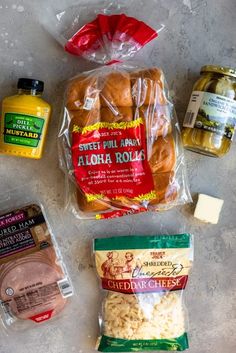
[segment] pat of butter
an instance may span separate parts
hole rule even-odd
[[[215,224],[217,224],[219,220],[220,213],[224,202],[223,200],[206,195],[202,194],[199,194],[199,196],[196,208],[194,213],[194,217],[204,222]]]

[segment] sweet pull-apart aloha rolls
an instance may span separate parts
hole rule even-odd
[[[79,110],[69,111],[67,112],[68,116],[68,121],[70,121],[69,126],[69,136],[70,142],[72,139],[72,133],[77,133],[87,126],[96,124],[96,123],[100,122],[100,110],[94,109],[89,111],[83,110]]]
[[[153,174],[169,172],[174,170],[176,162],[176,155],[174,139],[173,139],[172,135],[167,135],[166,137],[162,137],[160,136],[154,143],[152,147],[151,154],[149,161],[149,163],[151,170]]]
[[[93,125],[99,122],[100,122],[100,110],[96,109],[93,109],[89,111],[85,110],[72,111],[68,111],[68,113],[70,120],[70,132],[76,131],[76,129],[77,127],[82,128],[87,127],[85,126]]]
[[[152,175],[154,184],[154,189],[156,193],[156,197],[153,199],[147,202],[147,207],[151,209],[154,207],[157,211],[161,205],[170,203],[176,200],[178,193],[178,184],[175,178],[175,174],[174,170],[169,172],[158,173]],[[134,210],[144,206],[144,202],[123,197],[124,198],[117,200],[112,201],[112,205],[115,207],[126,207]]]
[[[164,75],[161,69],[157,68],[151,68],[144,70],[136,71],[131,73],[132,97],[135,105],[139,107],[143,105],[151,105],[166,104],[167,100],[165,96],[164,85]]]
[[[136,117],[140,117],[145,121],[146,133],[147,139],[150,138],[154,140],[160,136],[165,136],[171,133],[172,128],[171,127],[171,120],[168,105],[159,105],[155,107],[154,105],[149,105],[151,106],[143,106],[139,108],[136,109],[135,114]]]
[[[130,74],[124,71],[120,72],[112,72],[100,77],[99,80],[99,86],[101,90],[100,97],[102,107],[130,107],[133,105],[131,91],[131,87]]]
[[[109,201],[108,199],[100,200],[88,201],[86,197],[79,187],[78,186],[76,191],[77,197],[77,201],[79,208],[82,212],[89,213],[105,211],[109,209],[110,208]]]
[[[172,170],[171,172],[169,172],[153,174],[153,177],[154,185],[156,193],[156,197],[154,200],[150,201],[150,206],[157,206],[157,209],[159,204],[165,204],[170,203],[176,199],[178,194],[178,184],[176,180],[175,179],[175,174]]]
[[[98,77],[92,74],[89,76],[84,76],[84,75],[77,77],[69,82],[67,89],[66,96],[66,108],[69,110],[77,110],[86,109],[84,110],[99,109],[100,107],[100,102],[99,95],[100,91],[98,87]]]
[[[109,107],[111,108],[106,107],[102,107],[101,110],[101,122],[107,122],[111,123],[116,122],[128,122],[133,120],[133,115],[132,108],[130,107]]]

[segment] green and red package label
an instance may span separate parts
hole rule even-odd
[[[82,128],[76,125],[73,126],[72,137],[72,157],[75,177],[81,189],[87,197],[88,202],[104,198],[117,199],[125,197],[139,201],[150,200],[156,198],[151,170],[147,158],[147,149],[145,135],[145,130],[142,118],[129,122],[112,123],[102,122]]]
[[[41,118],[33,116],[23,114],[13,113],[6,113],[4,117],[4,142],[9,144],[20,145],[28,147],[38,147],[41,137],[43,130],[45,120]]]
[[[191,241],[191,236],[188,234],[182,234],[171,236],[150,236],[146,237],[136,236],[129,236],[99,239],[96,239],[94,244],[96,268],[101,281],[102,288],[106,290],[127,294],[138,293],[144,293],[181,290],[185,288],[188,280],[188,274],[191,267],[192,258]]]

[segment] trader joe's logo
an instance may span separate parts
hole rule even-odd
[[[165,253],[163,250],[162,252],[158,251],[153,251],[149,254],[151,254],[152,259],[163,259],[165,255]]]

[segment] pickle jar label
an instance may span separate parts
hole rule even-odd
[[[195,128],[200,129],[214,133],[221,136],[224,136],[232,141],[234,135],[236,123],[236,101],[226,97],[219,95],[211,93],[198,91],[193,91],[184,121],[183,126],[189,128]]]
[[[6,113],[4,119],[4,142],[6,143],[25,146],[28,147],[38,147],[41,137],[43,129],[44,123],[44,119],[33,116],[26,115],[22,114],[12,113]]]

